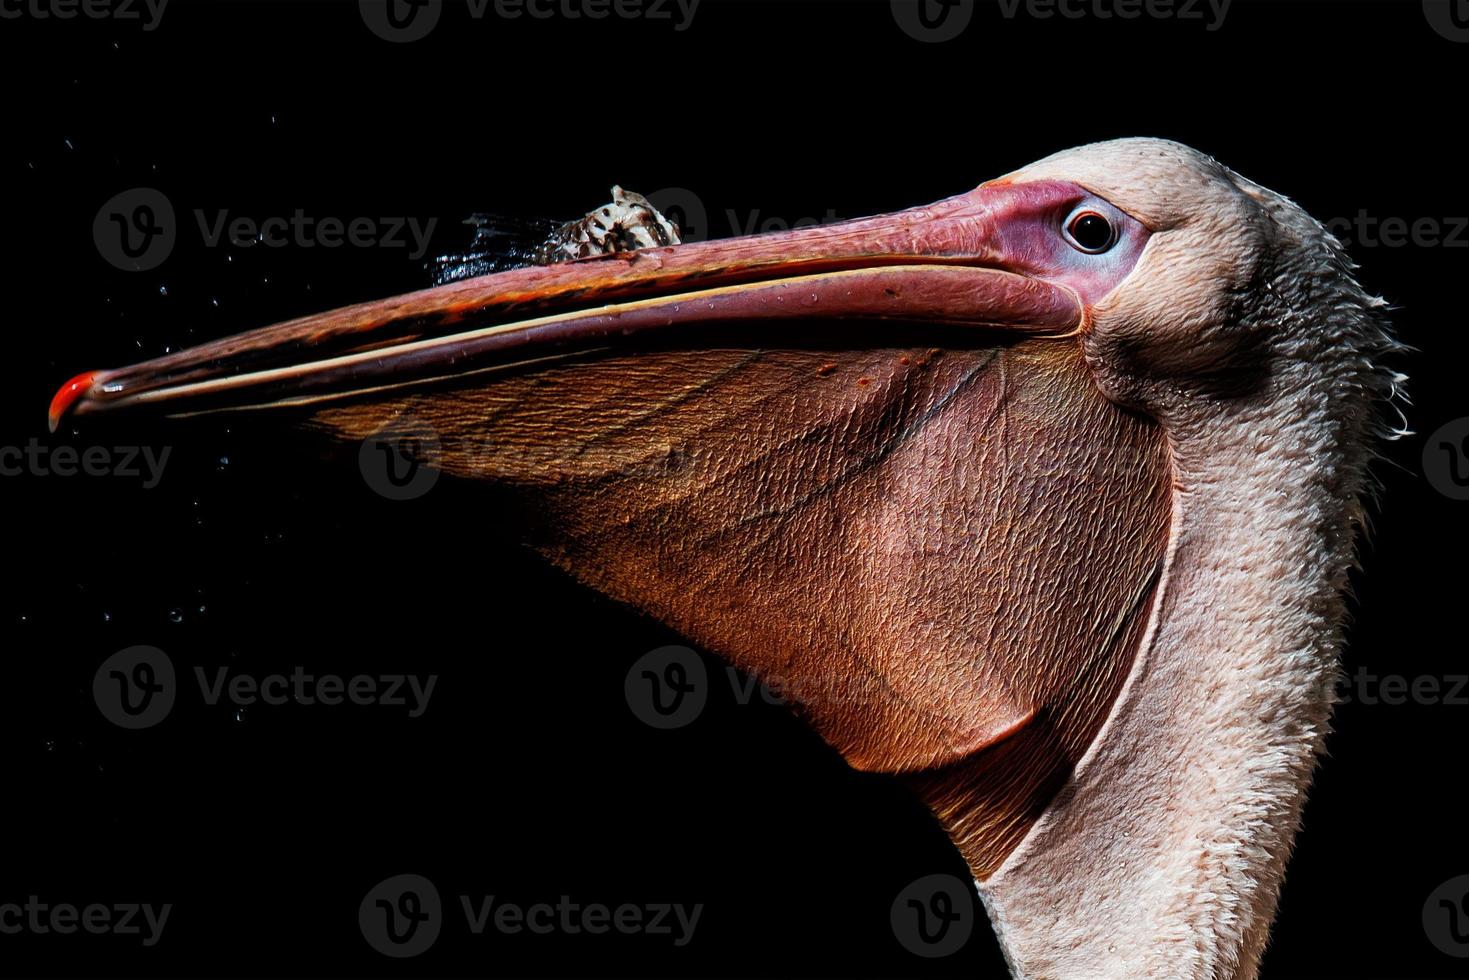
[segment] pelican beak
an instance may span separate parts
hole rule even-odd
[[[118,370],[87,372],[64,384],[49,407],[52,431],[68,419],[121,410],[149,409],[168,416],[315,403],[490,372],[511,366],[616,346],[629,338],[678,333],[672,342],[697,344],[721,325],[819,321],[838,331],[843,320],[876,320],[1056,335],[1077,331],[1085,314],[1076,291],[1038,276],[1006,230],[1012,218],[1035,213],[1036,186],[997,182],[936,204],[877,217],[774,234],[636,251],[503,272],[281,323]]]

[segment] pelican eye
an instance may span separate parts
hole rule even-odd
[[[1065,230],[1070,243],[1082,252],[1093,254],[1104,252],[1115,243],[1116,236],[1111,223],[1105,216],[1093,210],[1083,210],[1075,213],[1067,222]]]

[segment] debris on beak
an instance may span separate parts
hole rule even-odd
[[[643,196],[614,185],[612,203],[596,209],[579,219],[566,223],[552,233],[533,253],[533,263],[539,265],[550,265],[566,261],[654,247],[677,245],[682,243],[679,228],[662,214]]]

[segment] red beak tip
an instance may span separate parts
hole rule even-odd
[[[94,380],[100,372],[88,371],[77,375],[63,385],[52,399],[49,410],[49,431],[54,433],[77,400],[90,390]]]

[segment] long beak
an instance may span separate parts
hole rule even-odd
[[[281,323],[122,369],[80,374],[57,392],[49,412],[53,432],[65,419],[125,409],[149,408],[170,415],[312,403],[452,378],[614,345],[630,336],[756,321],[853,320],[908,321],[1040,334],[1066,334],[1081,328],[1084,307],[1073,290],[1031,276],[1000,249],[1006,217],[1023,204],[1023,193],[1006,184],[992,184],[924,208],[790,232],[629,252],[547,266],[517,269]]]

